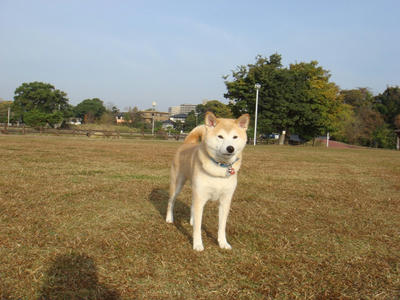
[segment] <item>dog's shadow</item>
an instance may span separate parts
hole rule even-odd
[[[192,237],[191,226],[190,228],[190,232],[185,228],[188,227],[190,216],[190,206],[183,202],[177,199],[175,202],[173,215],[174,217],[174,225],[188,240],[192,245]],[[149,200],[152,204],[158,211],[160,214],[161,218],[165,221],[169,197],[168,192],[164,189],[156,188],[152,190],[149,196]],[[207,237],[212,240],[215,244],[219,244],[217,240],[209,231],[203,221],[202,227],[202,231],[204,231]]]

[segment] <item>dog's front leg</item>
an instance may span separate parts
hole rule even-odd
[[[192,198],[193,204],[193,209],[192,207],[193,213],[193,249],[197,251],[203,251],[204,249],[202,241],[201,231],[202,217],[204,206],[206,204],[207,200],[198,196],[197,193],[193,192],[193,200]]]
[[[231,203],[232,195],[225,195],[220,199],[219,206],[219,221],[218,236],[218,240],[220,248],[225,249],[231,249],[231,245],[227,242],[226,237],[226,224],[229,213]]]

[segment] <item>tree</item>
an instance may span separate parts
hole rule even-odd
[[[394,87],[387,87],[385,91],[381,94],[377,95],[375,98],[375,106],[378,111],[383,115],[384,119],[388,125],[392,128],[394,128],[394,124],[396,115],[400,114],[400,89],[399,85]]]
[[[217,100],[210,100],[212,101],[208,101],[204,104],[200,104],[196,106],[197,120],[204,121],[205,114],[208,110],[209,111],[213,112],[217,117],[222,118],[232,118],[233,116],[232,112],[229,106]]]
[[[33,109],[31,110],[30,110],[24,114],[24,120],[25,124],[29,125],[29,126],[37,128],[41,128],[45,126],[47,123],[47,119],[48,115],[45,113],[37,109]]]
[[[104,106],[102,101],[98,98],[94,98],[92,99],[85,99],[74,108],[75,116],[83,119],[85,123],[91,123],[95,121],[95,120],[99,120],[102,115],[106,110]]]
[[[39,82],[32,82],[30,83],[24,83],[15,90],[15,94],[12,109],[16,114],[22,118],[24,118],[24,114],[29,111],[34,110],[40,111],[47,114],[51,114],[57,111],[61,111],[65,116],[68,112],[70,107],[68,103],[67,93],[57,89],[52,85],[47,83]]]
[[[395,128],[400,129],[400,114],[398,114],[395,118],[394,122]]]
[[[392,129],[387,125],[389,124],[384,123],[383,125],[375,129],[372,136],[373,138],[373,146],[377,147],[378,148],[382,148],[395,149],[396,145],[396,135],[393,129]]]
[[[63,120],[63,115],[62,113],[58,111],[53,113],[45,113],[37,109],[34,109],[29,111],[24,114],[24,123],[32,127],[38,128],[42,128],[47,125],[49,125],[54,128],[55,127],[60,126]]]
[[[50,114],[47,114],[46,120],[49,125],[54,128],[57,127],[61,126],[62,122],[64,118],[62,113],[58,111],[55,112]]]
[[[377,147],[376,143],[374,139],[374,133],[378,131],[380,128],[384,128],[384,121],[381,114],[370,107],[365,106],[357,110],[357,124],[354,125],[358,130],[358,134],[356,137],[356,142],[362,146]]]
[[[347,143],[351,143],[355,142],[354,135],[355,126],[356,122],[356,116],[352,105],[346,104],[342,104],[340,108],[333,121],[333,127],[334,129],[330,132],[331,138],[335,140],[340,141]]]
[[[357,88],[359,89],[343,90],[339,93],[342,96],[346,106],[350,107],[351,113],[346,113],[346,118],[341,120],[342,122],[338,127],[345,130],[339,130],[334,133],[333,138],[349,143],[372,147],[387,148],[394,148],[395,140],[394,133],[389,123],[385,123],[385,115],[379,112],[387,113],[386,100],[382,95],[374,97],[368,88]],[[345,116],[342,112],[340,115]]]
[[[12,105],[13,102],[11,101],[0,101],[0,123],[7,123],[8,119],[8,110]],[[13,112],[10,117],[11,120],[10,121],[13,119]]]
[[[346,90],[342,90],[341,89],[340,94],[343,98],[343,102],[346,104],[350,105],[355,108],[366,106],[370,107],[373,103],[374,99],[373,95],[369,89],[365,87],[362,88]]]
[[[293,130],[304,137],[309,139],[330,131],[335,130],[335,122],[336,116],[340,111],[343,104],[342,99],[339,95],[339,89],[335,83],[329,81],[330,76],[329,72],[320,67],[316,61],[308,63],[299,63],[290,65],[289,72],[291,79],[289,86],[292,85],[292,100],[288,94],[289,104],[289,110],[288,115],[291,120],[288,122],[289,126],[289,130]]]
[[[189,112],[185,121],[184,126],[185,131],[189,132],[190,131],[197,126],[197,119],[196,115],[194,111],[190,111],[192,112]]]
[[[124,113],[123,117],[127,124],[135,128],[143,128],[144,126],[144,121],[142,115],[141,115],[139,110],[136,106],[132,109],[133,108],[129,107],[128,112]]]
[[[289,68],[284,68],[281,63],[281,55],[274,54],[267,58],[257,55],[255,64],[250,64],[246,66],[238,66],[236,71],[232,71],[232,80],[228,80],[229,76],[224,76],[227,92],[224,96],[230,100],[230,107],[236,117],[246,112],[254,116],[255,110],[255,84],[259,83],[262,87],[259,91],[258,122],[259,131],[266,133],[286,131],[297,133],[308,139],[333,129],[335,116],[338,112],[342,103],[339,94],[339,89],[334,83],[329,82],[330,76],[329,72],[320,67],[317,62],[291,64]]]

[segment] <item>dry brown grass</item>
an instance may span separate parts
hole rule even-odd
[[[227,226],[227,236],[233,251],[221,251],[216,241],[217,229],[216,203],[207,204],[204,217],[203,236],[205,251],[197,254],[192,250],[189,217],[190,189],[186,187],[177,202],[175,210],[175,225],[167,225],[165,221],[170,160],[179,144],[175,142],[120,140],[93,140],[82,138],[60,137],[0,136],[0,299],[197,299],[318,298],[365,298],[394,299],[400,297],[400,155],[394,151],[351,149],[342,150],[306,147],[248,146]]]

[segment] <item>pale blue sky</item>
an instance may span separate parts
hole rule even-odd
[[[400,1],[322,1],[227,1],[223,0],[205,1],[84,1],[34,0],[30,1],[0,0],[0,98],[12,99],[16,88],[24,82],[39,81],[48,82],[67,93],[71,104],[75,105],[84,99],[98,97],[106,103],[113,103],[123,110],[129,106],[137,106],[141,109],[149,108],[152,101],[156,101],[160,110],[166,111],[169,106],[185,103],[198,104],[204,99],[216,99],[226,102],[223,95],[226,91],[222,76],[228,74],[238,65],[253,63],[257,54],[268,56],[276,52],[282,55],[284,65],[295,62],[316,60],[332,74],[331,80],[344,89],[363,87],[370,87],[375,94],[383,92],[387,85],[400,85]]]

